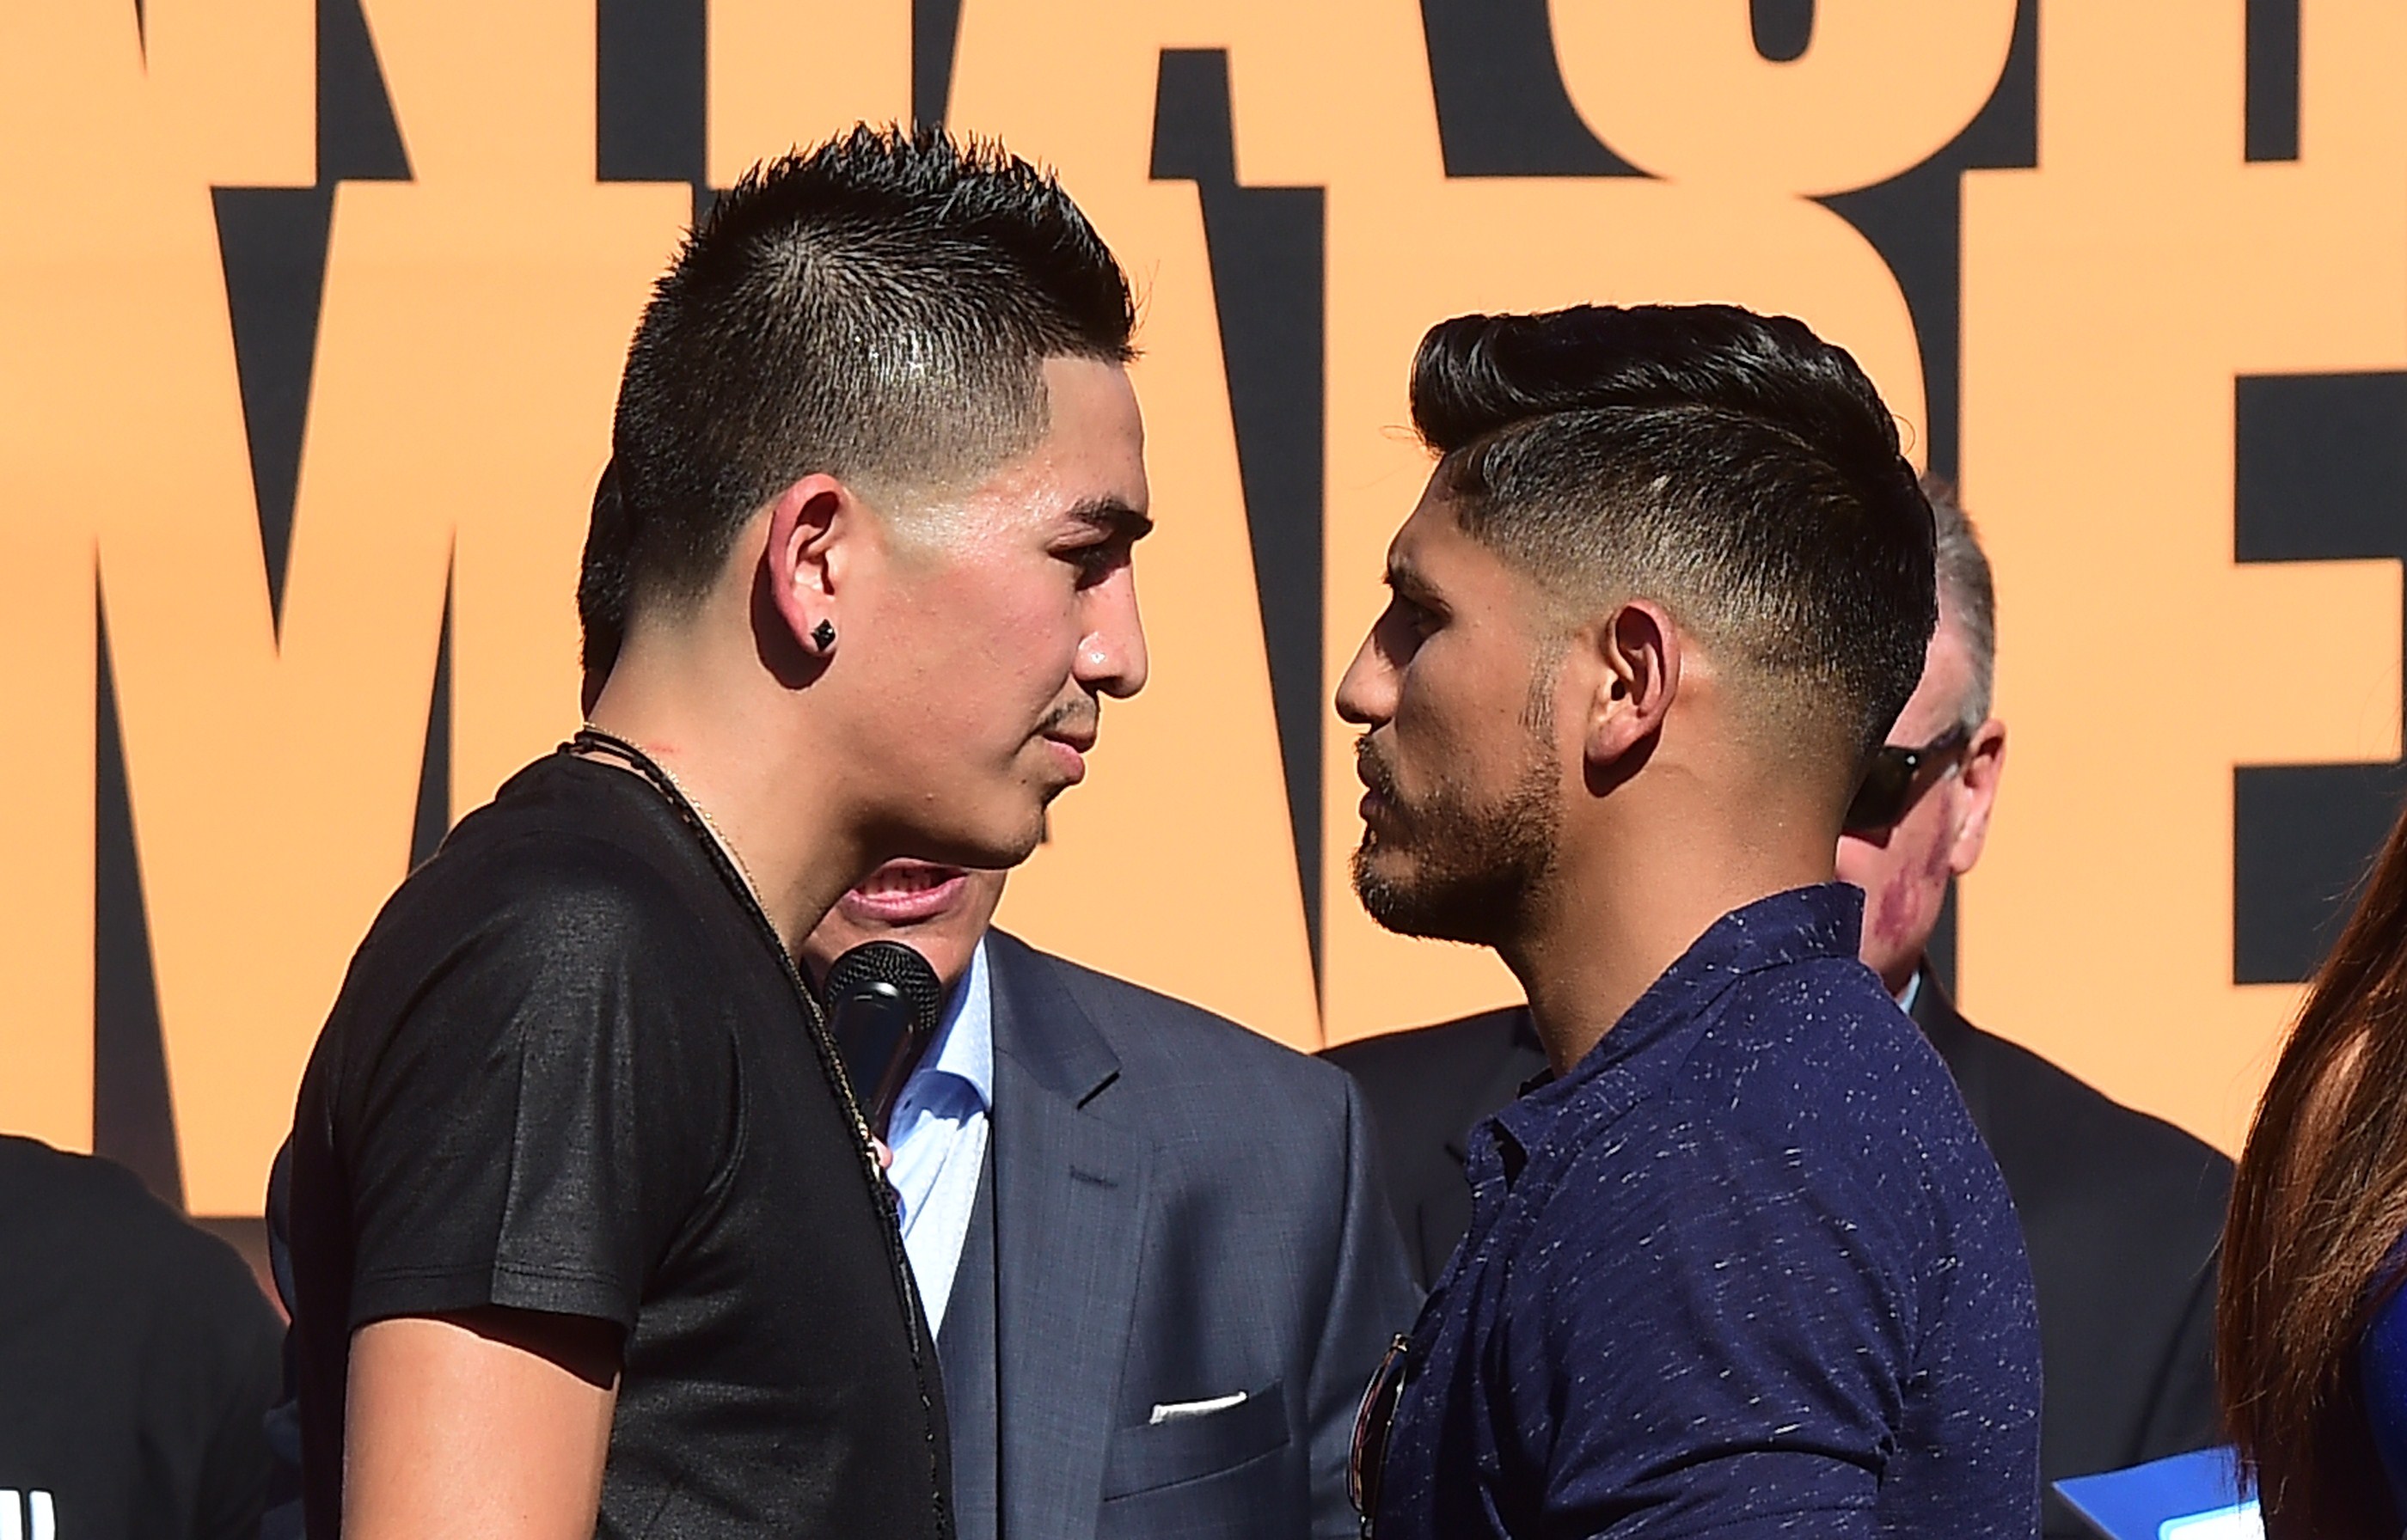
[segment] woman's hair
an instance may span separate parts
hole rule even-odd
[[[2356,1355],[2361,1335],[2399,1281],[2388,1262],[2407,1231],[2407,818],[2390,832],[2362,898],[2314,984],[2269,1083],[2237,1172],[2224,1248],[2217,1316],[2218,1375],[2229,1430],[2257,1479],[2269,1540],[2397,1540],[2400,1525],[2367,1424]]]

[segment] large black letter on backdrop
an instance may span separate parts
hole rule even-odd
[[[104,604],[98,624],[95,809],[93,1151],[129,1168],[159,1199],[179,1208],[183,1205],[183,1181],[167,1073],[141,872],[135,843]]]
[[[316,22],[316,180],[308,187],[215,187],[211,191],[268,599],[279,629],[295,520],[298,478],[312,385],[335,185],[340,181],[410,180],[410,168],[359,0],[318,0]],[[126,1165],[162,1199],[181,1206],[183,1183],[138,851],[135,842],[105,615],[99,647],[95,858],[93,1140],[95,1152]],[[443,746],[444,822],[448,827],[448,632],[435,700]]]
[[[317,181],[308,188],[217,188],[212,190],[271,604],[280,618],[322,294],[335,186],[340,180],[410,180],[411,172],[359,0],[319,0],[317,22]]]
[[[2018,7],[2009,57],[1987,103],[1956,138],[1933,156],[1886,183],[1820,199],[1871,242],[1897,279],[1915,322],[1925,383],[1926,441],[1921,446],[1928,470],[1952,482],[1958,477],[1962,384],[1962,177],[1968,169],[2026,167],[2037,165],[2038,67],[2037,6],[2028,0]],[[1945,987],[1956,988],[1958,927],[1955,885],[1951,883],[1926,953],[1926,964]],[[1794,40],[1794,18],[1778,39],[1767,36],[1767,7],[1759,0],[1756,15],[1758,47]],[[1978,526],[1979,509],[1969,510]]]
[[[2300,0],[2245,0],[2244,155],[2248,162],[2296,162],[2300,156]]]
[[[2234,554],[2239,561],[2322,561],[2407,557],[2407,374],[2371,374],[2242,377],[2236,389]],[[2235,983],[2286,982],[2307,979],[2319,965],[2407,791],[2407,764],[2392,763],[2238,768],[2235,771],[2233,976]]]
[[[1150,174],[1156,179],[1192,179],[1198,187],[1214,286],[1291,827],[1313,956],[1317,970],[1321,925],[1321,798],[1325,385],[1325,209],[1320,188],[1240,188],[1235,177],[1227,53],[1220,50],[1165,50],[1161,58]]]
[[[1643,176],[1596,138],[1573,107],[1557,64],[1546,0],[1420,0],[1424,35],[1446,174],[1450,177]]]

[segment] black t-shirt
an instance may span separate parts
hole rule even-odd
[[[228,1245],[192,1227],[120,1166],[18,1137],[0,1137],[0,1536],[56,1536],[58,1540],[221,1540],[257,1533],[271,1463],[262,1419],[278,1394],[280,1323],[248,1267]]]
[[[295,1335],[307,1530],[313,1540],[338,1534],[346,1366],[351,1332],[377,1320],[492,1306],[599,1318],[627,1333],[601,1501],[602,1535],[936,1537],[949,1535],[948,1473],[933,1361],[881,1176],[837,1087],[824,1038],[772,933],[700,832],[650,784],[617,766],[556,754],[519,773],[395,893],[359,951],[304,1078],[292,1140]]]

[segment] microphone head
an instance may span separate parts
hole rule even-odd
[[[822,991],[830,1027],[848,1081],[875,1137],[887,1137],[889,1121],[907,1079],[932,1043],[941,1019],[945,992],[933,968],[916,949],[891,940],[877,940],[859,945],[838,957],[829,969]]]
[[[941,1018],[945,1000],[944,989],[933,968],[916,949],[890,939],[865,942],[841,954],[829,968],[821,994],[832,1015],[842,1011],[847,1004],[871,999],[900,1004],[907,1012],[913,1035],[923,1037],[934,1031]]]

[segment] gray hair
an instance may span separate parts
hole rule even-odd
[[[1937,581],[1943,607],[1943,625],[1952,623],[1963,638],[1971,662],[1972,679],[1960,706],[1960,716],[1969,728],[1988,718],[1993,699],[1995,655],[1995,596],[1991,569],[1970,517],[1961,507],[1952,484],[1935,475],[1926,475],[1921,482],[1934,516]]]

